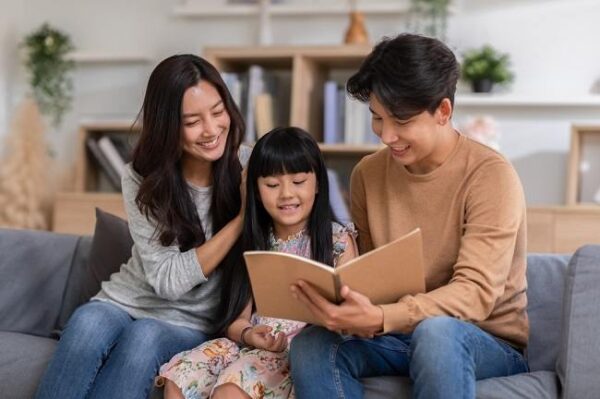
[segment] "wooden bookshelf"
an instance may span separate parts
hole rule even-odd
[[[126,135],[132,146],[135,141],[134,135],[139,133],[139,125],[133,125],[133,121],[119,120],[109,121],[88,122],[81,125],[78,134],[76,162],[74,191],[79,193],[86,192],[93,192],[104,191],[98,187],[102,171],[98,167],[92,158],[87,148],[86,143],[87,139],[91,137],[98,138],[104,135]]]
[[[223,72],[245,72],[252,64],[283,72],[290,75],[289,125],[301,127],[312,133],[319,142],[323,139],[323,85],[333,71],[340,70],[352,71],[357,69],[370,50],[369,46],[309,46],[297,47],[273,46],[264,48],[238,47],[209,47],[204,50],[204,56]],[[102,193],[101,172],[86,149],[87,137],[99,137],[106,134],[130,135],[133,141],[139,127],[131,128],[132,120],[120,121],[89,122],[82,125],[79,131],[75,192],[60,194],[55,204],[54,221],[54,230],[65,233],[92,234],[95,222],[95,206],[125,217],[120,193],[114,190]],[[600,207],[587,206],[528,207],[528,251],[533,252],[573,252],[578,246],[588,243],[600,243]],[[327,164],[339,172],[340,182],[347,187],[349,175],[352,168],[362,157],[379,149],[379,145],[320,144]]]
[[[242,72],[246,70],[252,65],[257,65],[269,70],[277,70],[286,69],[291,71],[290,116],[289,125],[300,127],[312,133],[319,142],[323,140],[323,85],[333,71],[339,70],[356,71],[372,47],[361,45],[343,45],[345,46],[265,47],[252,48],[246,47],[210,47],[204,49],[204,56],[220,70],[224,72]],[[337,152],[343,152],[346,146],[342,144],[338,147],[331,145],[326,146],[326,151]],[[362,149],[363,154],[371,152],[373,146],[367,146]],[[356,154],[356,147],[348,152]]]

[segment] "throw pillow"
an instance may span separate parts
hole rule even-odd
[[[127,222],[121,218],[96,208],[96,224],[88,263],[89,275],[90,279],[86,283],[82,291],[85,301],[89,300],[93,296],[99,291],[101,282],[108,280],[111,274],[118,271],[123,263],[127,262],[131,256],[133,241],[130,234]]]
[[[118,271],[123,263],[127,262],[131,256],[133,241],[130,235],[127,222],[116,216],[96,208],[96,225],[86,262],[82,255],[82,260],[74,259],[65,294],[60,318],[58,324],[58,329],[62,329],[73,311],[99,292],[102,281],[108,280],[111,274]],[[86,236],[80,239],[85,240]]]

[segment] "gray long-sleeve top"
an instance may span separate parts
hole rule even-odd
[[[135,201],[141,179],[129,163],[122,179],[123,196],[129,223],[129,229],[134,242],[132,249],[132,256],[126,264],[122,265],[120,271],[111,275],[110,280],[102,283],[101,290],[93,299],[110,302],[125,310],[134,318],[154,318],[177,325],[199,330],[208,334],[214,333],[215,318],[219,296],[220,272],[218,268],[207,277],[203,274],[194,248],[181,253],[177,245],[162,246],[155,235],[155,225],[140,212]],[[209,213],[211,200],[212,187],[198,187],[188,183],[190,193],[196,206],[207,240],[212,236],[212,220]],[[240,152],[241,162],[245,164],[249,155],[249,148],[242,148]]]

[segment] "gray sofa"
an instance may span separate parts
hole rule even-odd
[[[51,233],[0,229],[0,397],[7,399],[31,398],[57,342],[58,333],[76,307],[89,299],[102,279],[106,278],[118,266],[112,265],[99,273],[89,265],[107,253],[114,257],[115,252],[121,251],[120,257],[124,256],[130,243],[119,239],[110,251],[105,249],[100,253],[98,239]],[[600,328],[600,246],[587,246],[578,250],[572,257],[555,255],[528,255],[529,309],[531,333],[529,352],[530,373],[481,381],[477,383],[478,398],[569,398],[580,399],[600,397],[600,339],[597,332]],[[410,384],[405,377],[380,377],[365,380],[366,398],[410,398]],[[160,397],[160,392],[154,392],[152,397]],[[114,233],[108,232],[107,236],[116,238]]]

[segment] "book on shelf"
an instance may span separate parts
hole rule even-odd
[[[329,185],[329,190],[330,204],[335,217],[341,222],[345,224],[351,222],[350,211],[349,213],[348,207],[344,198],[344,193],[341,186],[338,175],[336,171],[332,169],[327,169],[327,173]]]
[[[334,268],[316,261],[292,254],[270,251],[245,251],[244,256],[252,288],[253,296],[258,315],[302,321],[319,324],[310,311],[298,300],[292,297],[290,286],[301,279],[309,283],[323,296],[333,303],[341,303],[340,290],[343,285],[347,285],[352,289],[365,295],[375,304],[394,303],[403,296],[425,292],[425,279],[421,232],[418,228],[397,239]]]
[[[367,137],[367,133],[370,132],[370,114],[368,105],[361,102],[349,96],[346,96],[345,109],[344,143],[349,144],[358,145],[366,143]]]
[[[94,160],[100,169],[107,178],[111,185],[115,190],[120,191],[121,189],[121,176],[117,170],[113,168],[112,164],[108,159],[105,154],[100,147],[98,142],[92,137],[88,137],[86,140],[86,145]]]
[[[257,95],[255,99],[255,115],[256,133],[257,139],[261,137],[275,127],[275,123],[273,109],[273,96],[268,93],[262,93]]]
[[[120,156],[126,164],[132,161],[133,151],[132,143],[129,140],[131,135],[117,135],[109,137],[113,143],[117,150]]]
[[[247,95],[243,99],[246,103],[245,111],[246,119],[246,129],[245,142],[250,143],[254,142],[257,138],[255,120],[255,100],[258,95],[264,92],[264,68],[257,65],[251,65],[248,71],[248,80],[247,89],[245,93]]]
[[[323,113],[324,119],[323,124],[324,128],[323,133],[323,142],[326,144],[333,144],[338,143],[340,128],[339,130],[338,103],[338,85],[336,81],[332,80],[327,80],[324,85],[324,108]]]
[[[290,112],[291,73],[275,69],[266,68],[260,65],[250,65],[246,72],[225,72],[221,74],[223,79],[246,121],[246,131],[243,139],[244,143],[252,143],[274,127],[288,125]]]
[[[108,135],[105,135],[98,139],[98,146],[105,156],[110,163],[113,169],[119,174],[119,178],[122,177],[125,172],[125,162],[121,156],[115,145]]]
[[[227,87],[234,101],[241,111],[243,85],[238,73],[224,72],[220,75],[222,75],[223,80]]]

